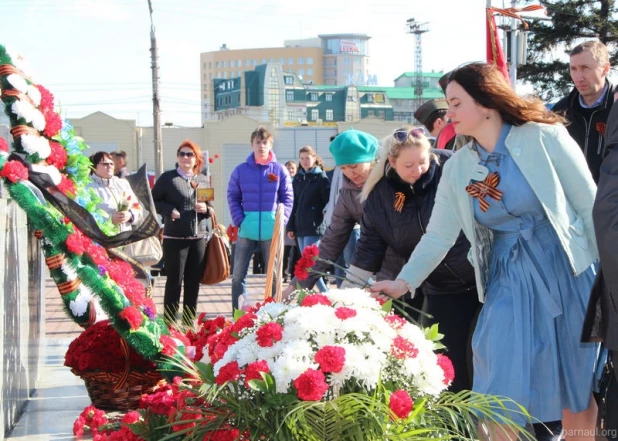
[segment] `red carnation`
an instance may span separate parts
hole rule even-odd
[[[212,158],[210,158],[208,159],[209,163],[214,163],[214,159]]]
[[[244,329],[253,327],[257,318],[257,316],[253,313],[246,313],[237,320],[232,326],[232,331],[238,333]]]
[[[7,152],[8,154],[9,149],[7,141],[3,138],[0,137],[0,151]]]
[[[57,186],[58,189],[64,194],[68,196],[75,196],[76,192],[76,190],[74,182],[65,175],[61,175],[61,181]]]
[[[55,166],[58,170],[62,170],[65,166],[67,161],[67,153],[63,146],[56,142],[50,140],[49,145],[50,143],[51,152],[46,161],[50,165]]]
[[[13,160],[6,162],[4,166],[0,172],[0,177],[5,178],[9,180],[14,183],[18,182],[20,180],[27,180],[29,176],[28,169],[19,161]]]
[[[389,401],[389,407],[394,414],[399,418],[407,418],[410,413],[413,409],[413,401],[409,394],[406,390],[399,390],[391,394]]]
[[[246,368],[245,375],[245,386],[250,388],[249,381],[254,380],[264,380],[261,374],[262,372],[266,373],[270,372],[268,364],[265,360],[261,360],[256,362],[248,364]]]
[[[165,355],[172,356],[176,353],[177,347],[176,343],[172,337],[165,335],[161,335],[159,339],[159,342],[163,345],[162,354]]]
[[[320,371],[309,368],[294,381],[294,385],[297,391],[298,398],[305,401],[317,401],[322,399],[329,387],[325,380],[324,374]]]
[[[53,110],[43,112],[46,124],[43,132],[46,137],[51,138],[58,134],[62,127],[62,121],[59,115]]]
[[[75,254],[82,255],[86,249],[86,245],[83,240],[84,238],[78,230],[73,233],[69,234],[66,240],[66,244],[68,251],[69,251]]]
[[[119,317],[125,320],[129,323],[131,329],[135,330],[139,328],[143,322],[144,317],[142,312],[134,306],[128,306],[119,313]]]
[[[214,157],[217,159],[220,157],[219,154],[215,154]]]
[[[322,371],[327,373],[330,372],[338,373],[343,369],[345,362],[345,348],[338,346],[329,346],[327,345],[318,350],[315,355],[315,361],[319,364]]]
[[[316,244],[312,244],[305,247],[304,251],[303,249],[302,257],[305,258],[305,257],[313,259],[313,258],[318,256],[319,254],[319,248]]]
[[[339,319],[344,320],[350,318],[355,317],[357,314],[356,310],[346,307],[340,307],[335,310],[335,314]]]
[[[234,381],[239,379],[241,372],[238,363],[235,361],[233,361],[220,368],[219,372],[215,379],[215,384],[222,385],[229,381]]]
[[[276,323],[268,323],[257,329],[256,334],[256,338],[257,342],[260,347],[269,347],[273,346],[275,342],[282,340],[282,334],[283,328],[280,324]]]
[[[451,360],[446,356],[442,354],[438,354],[438,365],[443,369],[444,375],[443,383],[447,386],[451,384],[455,377],[455,372],[453,364]]]
[[[121,422],[124,424],[133,424],[139,421],[140,421],[141,417],[140,413],[136,411],[130,411],[122,418]]]
[[[307,296],[302,300],[301,305],[301,306],[306,307],[311,307],[319,304],[327,306],[331,306],[331,303],[329,299],[325,296],[321,294],[313,294]]]
[[[54,97],[52,93],[42,85],[37,85],[38,88],[41,94],[40,109],[43,112],[53,110],[54,106]]]
[[[300,281],[306,280],[309,276],[309,275],[308,271],[297,263],[295,267],[294,274],[295,277]]]
[[[403,336],[398,336],[394,338],[393,343],[391,350],[394,357],[398,359],[411,358],[415,358],[418,354],[418,350],[413,343],[407,340]]]

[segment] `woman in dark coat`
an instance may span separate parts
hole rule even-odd
[[[433,150],[421,130],[399,129],[383,142],[380,162],[372,171],[362,190],[361,199],[364,203],[361,221],[361,233],[350,271],[366,279],[375,273],[398,274],[425,232],[433,207],[437,188],[444,164],[454,153],[446,150]],[[480,307],[475,282],[474,271],[466,256],[471,245],[461,233],[457,242],[439,265],[420,288],[425,297],[424,311],[434,318],[422,316],[423,326],[439,323],[441,333],[445,335],[442,342],[447,348],[449,357],[454,363],[456,375],[450,390],[457,391],[472,388],[467,365],[467,355],[472,322]]]
[[[196,194],[198,186],[209,187],[208,178],[200,173],[203,164],[202,153],[199,147],[191,141],[186,140],[177,149],[177,168],[163,173],[156,181],[152,193],[157,212],[164,218],[163,250],[167,275],[164,298],[165,316],[170,323],[174,323],[179,306],[180,294],[184,279],[183,316],[183,323],[191,324],[196,314],[200,280],[204,266],[205,252],[209,231],[207,219],[211,216],[210,208],[206,202],[197,202]]]
[[[321,167],[321,160],[311,146],[303,146],[299,152],[301,166],[292,181],[294,192],[294,206],[287,225],[287,234],[290,239],[297,239],[300,252],[307,246],[314,244],[318,245],[325,231],[324,218],[324,210],[329,200],[330,182],[326,174]],[[324,293],[327,288],[321,277],[316,283],[319,290]]]

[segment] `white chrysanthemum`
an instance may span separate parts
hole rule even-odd
[[[331,290],[326,293],[327,296],[336,307],[340,306],[344,306],[358,308],[366,308],[376,310],[381,309],[379,304],[371,295],[371,294],[364,290],[359,288],[351,288],[349,289],[343,289]]]
[[[11,106],[11,110],[18,118],[22,118],[29,123],[33,121],[34,113],[38,111],[31,103],[25,100],[16,99]]]
[[[32,100],[35,106],[40,106],[41,100],[41,94],[39,88],[34,85],[28,85],[27,92],[28,97]]]
[[[35,129],[39,131],[43,131],[45,129],[46,125],[46,121],[44,115],[37,109],[35,109],[31,116],[32,116],[32,124]]]
[[[273,320],[280,316],[283,313],[290,309],[290,306],[280,303],[268,303],[262,307],[256,314],[259,319],[261,319],[264,317],[269,317]]]
[[[7,76],[8,83],[9,82],[13,88],[24,94],[28,93],[28,87],[29,87],[26,81],[21,75],[17,74],[11,74]]]
[[[260,358],[259,348],[255,342],[255,336],[254,335],[243,338],[238,343],[236,360],[237,359],[239,366],[244,366],[248,364],[259,360]]]
[[[290,384],[293,381],[297,378],[309,368],[317,369],[317,364],[307,361],[295,359],[290,359],[286,357],[281,357],[271,362],[268,363],[272,374],[275,379],[277,393],[285,393],[289,392]]]
[[[314,351],[310,342],[306,340],[297,339],[283,343],[282,348],[282,354],[279,356],[286,358],[314,362]]]
[[[74,316],[81,317],[86,311],[89,303],[92,297],[90,291],[81,289],[74,300],[70,301],[69,307]]]
[[[39,173],[45,173],[49,175],[53,183],[56,185],[60,184],[61,180],[61,175],[57,168],[53,166],[45,164],[32,164],[32,170]]]
[[[338,346],[345,348],[345,362],[342,370],[338,373],[331,373],[331,385],[338,386],[342,386],[344,382],[349,380],[351,377],[359,378],[366,362],[365,356],[355,344],[342,344]]]
[[[284,326],[295,323],[312,334],[327,333],[333,333],[339,325],[340,321],[335,315],[335,309],[329,306],[323,305],[315,305],[311,307],[304,307],[296,308],[288,312],[284,318]],[[292,312],[296,313],[290,317]]]
[[[34,135],[22,135],[20,138],[22,148],[29,154],[39,153],[37,154],[43,159],[47,158],[51,153],[51,148],[49,142],[46,138]]]

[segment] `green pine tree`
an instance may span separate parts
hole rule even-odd
[[[615,0],[540,0],[540,4],[545,7],[549,19],[529,20],[530,32],[528,39],[528,64],[518,66],[518,79],[527,81],[532,84],[537,94],[546,101],[551,102],[556,101],[568,93],[573,86],[569,71],[568,54],[573,47],[583,41],[597,39],[609,47],[611,67],[618,66],[618,21],[616,15]],[[562,57],[562,52],[568,56]]]

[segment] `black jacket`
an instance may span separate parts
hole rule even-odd
[[[608,90],[602,102],[598,107],[591,109],[586,109],[582,108],[579,101],[580,95],[575,87],[570,94],[559,101],[551,110],[568,118],[569,123],[567,129],[569,133],[575,140],[583,151],[594,180],[598,183],[600,166],[604,156],[604,145],[606,129],[606,125],[614,100],[614,92],[618,89],[607,80]]]
[[[361,219],[361,233],[352,264],[362,269],[376,273],[381,270],[397,275],[421,239],[429,222],[443,165],[454,152],[443,150],[431,150],[439,156],[440,164],[432,160],[429,170],[413,185],[404,183],[390,166],[387,175],[380,180],[373,189],[365,202]],[[470,244],[461,232],[458,239],[440,264],[431,274],[421,287],[425,294],[442,294],[476,289],[473,266],[466,260]],[[400,212],[395,208],[397,198],[401,198],[402,193],[405,198]],[[396,255],[401,259],[384,258],[390,253]]]
[[[330,182],[325,172],[319,167],[315,167],[308,172],[306,172],[301,168],[294,177],[292,183],[294,191],[294,205],[287,226],[287,231],[293,231],[296,237],[315,236],[320,236],[324,234],[325,228],[323,221],[324,217],[324,209],[329,200],[330,186]]]
[[[618,105],[612,109],[608,120],[607,135],[607,154],[600,169],[600,178],[596,197],[593,209],[593,217],[601,267],[592,290],[584,323],[582,341],[603,341],[607,348],[618,351],[618,204]]]
[[[210,226],[207,220],[210,216],[210,210],[205,213],[197,213],[194,208],[196,201],[196,191],[188,180],[184,178],[175,169],[163,173],[156,181],[152,191],[153,198],[157,212],[163,217],[164,227],[164,235],[174,237],[208,237]],[[208,178],[202,174],[194,175],[193,182],[208,186]],[[174,207],[180,214],[180,218],[175,220],[171,219],[170,215]]]

